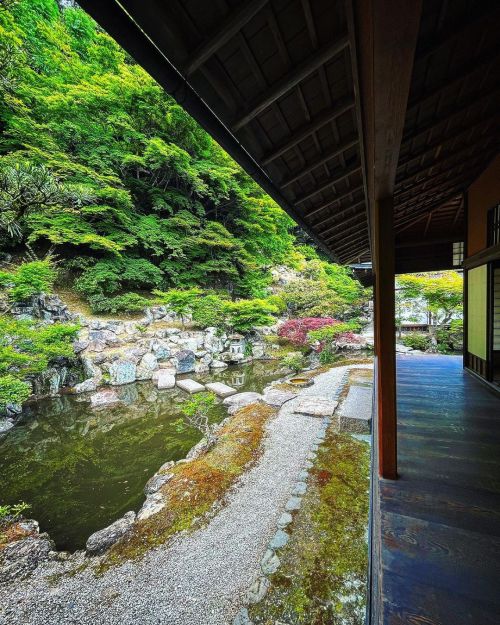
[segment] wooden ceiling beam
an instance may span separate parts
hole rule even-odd
[[[352,216],[351,218],[343,220],[324,230],[319,232],[319,236],[323,237],[327,234],[338,231],[339,229],[344,228],[349,224],[355,222],[355,223],[359,222],[363,219],[366,219],[366,215],[364,212]],[[335,237],[328,237],[324,240],[328,241]]]
[[[351,249],[353,245],[366,240],[368,248],[369,246],[369,239],[368,232],[367,230],[364,232],[359,231],[354,234],[347,237],[342,237],[343,244],[339,246],[335,245],[335,252],[337,256],[341,256],[343,251]]]
[[[311,198],[327,189],[328,189],[332,186],[337,184],[343,180],[351,175],[360,171],[361,167],[358,163],[354,166],[352,166],[347,169],[342,171],[339,175],[332,179],[314,188],[313,190],[298,198],[294,201],[294,205],[296,206]]]
[[[459,74],[440,84],[438,88],[429,91],[410,100],[408,104],[408,112],[412,111],[430,99],[441,94],[447,90],[463,82],[480,70],[484,69],[498,61],[500,54],[500,49],[493,52],[489,51],[485,53],[478,59],[472,59],[466,69]]]
[[[432,132],[443,124],[450,121],[454,117],[466,112],[477,105],[486,100],[486,104],[491,101],[495,101],[496,98],[500,99],[500,88],[495,88],[497,89],[484,91],[482,93],[474,94],[465,102],[454,108],[446,108],[439,116],[432,119],[427,123],[403,135],[403,139],[402,144],[404,145],[427,134]]]
[[[323,155],[314,162],[310,163],[280,184],[280,188],[283,189],[311,172],[315,169],[326,163],[330,160],[340,155],[347,150],[357,145],[359,141],[357,136],[337,146],[332,150],[326,154]]]
[[[439,194],[430,200],[428,200],[417,207],[417,209],[408,214],[396,214],[395,219],[395,228],[397,229],[400,225],[404,225],[408,219],[410,220],[420,215],[426,215],[431,210],[435,210],[453,198],[460,194],[460,190],[455,189],[443,197],[441,198]]]
[[[293,69],[280,79],[270,88],[264,93],[247,109],[245,113],[233,121],[231,125],[233,131],[238,131],[258,115],[265,110],[274,102],[292,89],[298,84],[322,65],[341,52],[348,46],[348,37],[344,35],[334,42],[322,48],[303,62],[299,64]]]
[[[261,166],[265,166],[300,143],[320,128],[331,122],[353,108],[354,104],[353,98],[347,98],[338,102],[336,106],[321,113],[306,124],[293,132],[292,136],[285,141],[274,148],[260,160]]]
[[[365,198],[348,206],[341,210],[337,211],[334,213],[329,214],[329,216],[317,222],[312,223],[311,226],[315,228],[323,225],[328,223],[334,219],[346,214],[358,207],[365,204]],[[310,215],[305,215],[305,218],[308,219]],[[358,190],[360,190],[364,187],[358,187]]]
[[[496,109],[493,113],[487,116],[468,124],[463,125],[458,128],[454,128],[452,133],[443,135],[427,145],[422,150],[413,153],[411,152],[403,159],[399,159],[398,168],[402,167],[417,159],[424,157],[444,144],[455,140],[464,134],[472,132],[473,130],[491,123],[495,119],[500,119],[500,112]]]
[[[241,8],[231,13],[213,33],[194,52],[186,64],[183,72],[186,76],[190,76],[198,69],[247,24],[268,2],[268,0],[251,0],[253,1],[243,2]]]
[[[421,50],[418,51],[415,58],[415,64],[424,62],[430,57],[446,48],[451,44],[455,43],[459,40],[463,40],[470,32],[475,30],[480,31],[486,27],[491,27],[492,21],[498,20],[500,16],[500,11],[496,9],[493,11],[484,13],[477,18],[473,20],[468,19],[453,30],[447,33],[440,32],[435,41],[430,43]]]
[[[446,164],[465,152],[469,152],[480,143],[485,143],[483,152],[482,150],[483,155],[485,151],[491,148],[486,146],[497,138],[492,135],[478,137],[466,146],[457,150],[451,154],[448,154],[434,160],[433,162],[423,166],[415,171],[399,179],[396,183],[399,185],[418,176],[427,172],[440,165]],[[476,155],[471,155],[472,157]]]

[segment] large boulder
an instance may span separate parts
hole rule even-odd
[[[136,371],[136,380],[144,380],[151,379],[154,371],[158,369],[158,363],[157,359],[155,355],[151,353],[146,353],[140,361]]]
[[[228,364],[222,361],[218,360],[212,360],[210,364],[210,368],[217,369],[224,369],[228,367]]]
[[[158,361],[167,360],[170,356],[170,349],[168,344],[165,340],[159,339],[154,339],[151,343],[151,350],[154,355]]]
[[[73,387],[74,392],[78,394],[95,391],[97,388],[96,382],[93,378],[89,378],[84,381],[77,384]]]
[[[105,528],[96,532],[89,537],[86,544],[86,550],[89,555],[97,555],[101,554],[108,549],[121,538],[131,529],[136,517],[135,512],[129,511],[124,516]]]
[[[16,579],[21,579],[25,577],[30,573],[41,563],[51,558],[54,548],[54,544],[47,534],[38,534],[35,528],[33,534],[4,546],[0,551],[0,583],[6,583]]]
[[[195,355],[194,351],[190,350],[179,350],[175,355],[173,360],[175,361],[176,369],[179,374],[193,372],[195,367]]]
[[[136,379],[137,368],[135,363],[129,360],[117,360],[111,364],[109,368],[110,384],[113,385],[120,385],[134,382]]]

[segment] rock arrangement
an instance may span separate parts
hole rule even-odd
[[[172,323],[172,314],[164,307],[148,308],[148,315],[139,321],[99,320],[79,319],[82,327],[74,347],[82,363],[85,379],[74,386],[74,393],[94,392],[102,385],[117,386],[144,380],[152,380],[160,390],[172,388],[176,383],[176,375],[191,373],[197,374],[225,368],[230,364],[240,364],[265,355],[265,343],[258,337],[249,340],[240,335],[226,335],[213,326],[202,330],[188,330],[165,326]],[[189,392],[200,392],[204,387],[193,381],[182,380],[176,384]],[[109,393],[110,403],[114,403],[113,395]]]

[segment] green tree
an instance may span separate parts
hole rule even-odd
[[[184,325],[185,316],[193,312],[196,300],[197,300],[202,292],[201,289],[193,288],[191,289],[183,290],[173,289],[167,292],[156,290],[153,293],[161,304],[166,305],[181,318],[182,325]]]

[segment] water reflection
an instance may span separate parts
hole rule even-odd
[[[151,383],[143,382],[116,388],[122,404],[99,410],[92,410],[87,398],[67,395],[41,401],[31,406],[22,421],[7,434],[0,446],[0,472],[2,476],[0,499],[1,503],[15,503],[22,500],[32,505],[30,515],[39,520],[42,531],[48,531],[60,549],[74,549],[83,547],[88,536],[93,532],[109,524],[129,509],[138,509],[144,500],[143,487],[148,478],[166,461],[181,459],[200,437],[196,430],[179,434],[173,422],[180,417],[181,405],[188,395],[176,388],[159,392]],[[222,381],[243,391],[261,391],[270,382],[283,374],[274,362],[257,362],[214,373],[192,376],[201,381]],[[216,405],[211,416],[213,420],[219,420],[227,414],[222,405]]]

